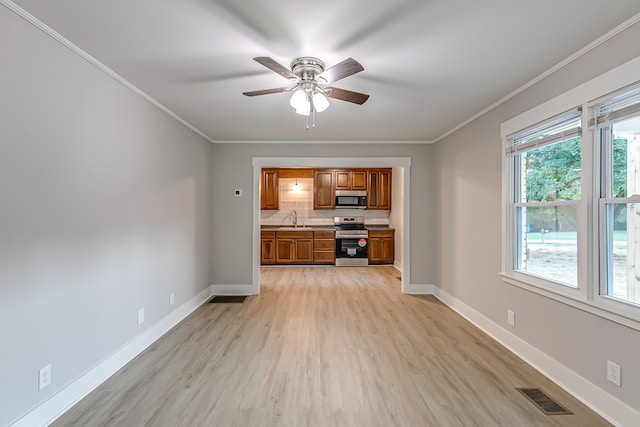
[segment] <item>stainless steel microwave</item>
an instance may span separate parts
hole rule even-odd
[[[366,209],[367,203],[367,192],[363,190],[362,191],[354,190],[336,190],[335,195],[335,209]]]

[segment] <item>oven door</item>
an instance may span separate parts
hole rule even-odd
[[[364,266],[368,265],[368,239],[365,237],[341,237],[336,239],[336,266]]]

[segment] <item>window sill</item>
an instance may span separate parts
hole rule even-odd
[[[545,288],[519,277],[515,277],[506,273],[501,272],[502,281],[509,284],[545,297],[572,307],[606,319],[633,329],[640,331],[640,308],[623,302],[619,302],[611,298],[598,296],[592,301],[586,301],[570,295],[574,288],[568,288],[566,292],[557,292],[551,289]]]

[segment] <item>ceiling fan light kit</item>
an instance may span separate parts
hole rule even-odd
[[[319,92],[317,92],[313,95],[312,100],[312,102],[316,111],[321,112],[325,111],[329,106],[329,102],[324,94]]]
[[[307,129],[309,129],[309,115],[313,121],[312,125],[315,129],[315,112],[325,111],[330,105],[327,98],[337,99],[361,105],[368,99],[369,95],[328,86],[331,83],[364,70],[361,64],[349,57],[345,60],[325,70],[325,62],[313,57],[302,57],[294,59],[291,63],[289,69],[269,57],[255,57],[254,60],[292,82],[293,86],[247,92],[242,93],[247,96],[254,96],[293,91],[289,101],[291,106],[295,109],[296,113],[307,116]]]

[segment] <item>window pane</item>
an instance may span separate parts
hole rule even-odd
[[[613,186],[609,190],[610,197],[627,197],[640,194],[640,116],[630,119],[615,123],[611,127],[613,144],[610,145],[610,155],[612,165],[611,170],[612,175],[608,181]]]
[[[629,302],[640,304],[640,204],[632,203],[613,203],[606,206],[606,243],[605,264],[606,268],[605,291],[606,295]]]
[[[579,200],[581,188],[580,184],[581,174],[581,137],[571,138],[571,139],[540,147],[529,151],[521,155],[520,163],[521,171],[520,196],[518,202],[532,202],[566,200]]]
[[[538,206],[518,207],[516,213],[520,228],[517,238],[517,244],[518,252],[516,262],[516,270],[532,274],[573,287],[577,287],[577,209],[575,205],[557,205],[555,206]]]
[[[628,177],[627,173],[628,169],[628,139],[622,135],[617,137],[614,135],[612,150],[612,178],[610,181],[613,185],[611,192],[612,197],[627,197],[629,188],[628,187]],[[633,188],[631,193],[633,195]]]

